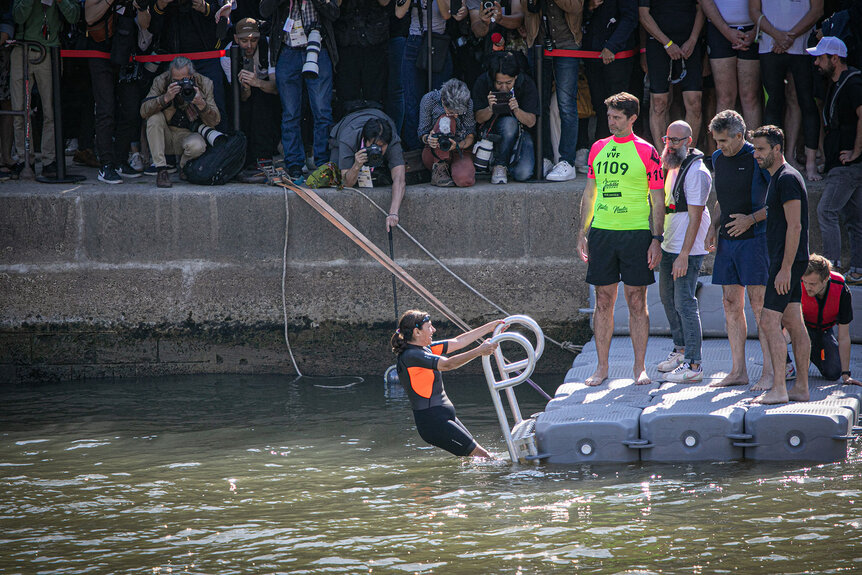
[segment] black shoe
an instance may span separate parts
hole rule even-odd
[[[118,174],[116,170],[110,165],[106,163],[99,171],[98,176],[98,180],[110,184],[119,184],[123,182],[122,178]]]
[[[176,165],[168,164],[167,167],[168,173],[173,174],[177,172],[177,167]]]
[[[56,162],[52,162],[46,165],[43,165],[41,174],[43,177],[55,179],[57,178],[57,166]]]
[[[124,162],[117,171],[118,175],[123,178],[139,178],[142,174],[142,172],[135,170],[128,162]]]
[[[304,177],[301,164],[296,166],[291,166],[286,170],[289,177],[293,182],[299,184],[304,181]]]
[[[159,167],[158,169],[154,164],[151,164],[143,170],[143,175],[150,176],[157,176],[159,171]]]

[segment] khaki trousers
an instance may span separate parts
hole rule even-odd
[[[30,63],[28,69],[31,95],[34,85],[38,85],[43,109],[43,117],[41,147],[42,160],[43,166],[56,161],[52,91],[51,59],[48,55],[42,62],[37,64]],[[25,78],[24,79],[23,60],[24,48],[20,46],[15,46],[12,51],[11,58],[10,83],[12,110],[23,111],[25,106],[24,90]],[[14,116],[14,139],[20,161],[24,161],[25,145],[25,121],[23,116]],[[35,127],[31,125],[31,153],[29,163],[35,162],[34,156],[32,131]],[[31,50],[30,54],[33,58],[38,52]]]
[[[200,156],[206,151],[206,142],[201,135],[184,128],[169,126],[163,113],[159,112],[147,119],[146,130],[153,166],[158,167],[167,167],[165,153],[176,154],[182,154],[179,164],[181,169],[187,162]]]

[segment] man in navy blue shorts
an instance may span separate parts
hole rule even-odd
[[[786,343],[782,330],[782,324],[790,334],[794,356],[798,364],[796,383],[788,391],[784,375],[776,370],[771,388],[753,401],[757,403],[772,404],[809,400],[808,380],[810,341],[803,319],[801,304],[802,290],[801,279],[808,267],[808,204],[807,191],[802,175],[784,160],[784,134],[779,127],[768,125],[757,129],[751,135],[754,148],[754,156],[760,166],[769,171],[771,177],[767,193],[767,226],[766,235],[770,264],[761,319],[761,325],[769,346],[763,350],[764,360],[770,354],[774,366],[784,365],[787,357]]]
[[[765,204],[769,173],[759,167],[754,158],[752,144],[745,141],[746,125],[741,115],[733,110],[725,110],[716,115],[710,122],[709,129],[719,149],[713,154],[714,178],[717,200],[710,229],[705,240],[707,250],[716,252],[713,269],[712,284],[722,285],[726,327],[732,355],[732,370],[726,377],[711,385],[715,387],[749,384],[745,361],[745,342],[748,334],[744,307],[746,290],[756,320],[759,325],[769,267],[766,240],[766,217]],[[771,386],[773,370],[770,358],[765,355],[762,375],[754,389],[766,389]],[[760,345],[765,349],[767,339],[759,329]]]

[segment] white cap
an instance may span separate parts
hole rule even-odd
[[[807,48],[806,50],[811,56],[830,55],[835,55],[847,58],[847,48],[845,44],[840,38],[832,36],[824,36],[819,42],[815,48]]]

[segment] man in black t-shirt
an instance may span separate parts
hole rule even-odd
[[[822,112],[825,129],[824,148],[826,177],[824,190],[817,210],[823,245],[823,253],[836,267],[840,267],[841,251],[841,236],[840,221],[843,213],[848,228],[851,245],[851,258],[849,270],[845,277],[847,284],[862,285],[862,143],[859,139],[859,127],[862,122],[862,72],[847,66],[847,49],[843,41],[836,37],[828,36],[822,38],[816,47],[807,49],[808,53],[815,57],[814,64],[818,71],[832,81]]]
[[[782,323],[790,334],[797,363],[797,381],[791,390],[787,390],[785,376],[780,369],[774,369],[772,388],[754,400],[755,403],[772,404],[809,400],[808,377],[810,342],[803,320],[801,306],[802,287],[801,279],[808,266],[808,206],[807,191],[801,174],[784,160],[784,133],[779,127],[769,125],[752,131],[754,156],[760,166],[770,172],[771,177],[767,191],[767,223],[766,234],[770,265],[760,325],[766,336],[767,349],[762,352],[770,354],[773,366],[785,365],[787,354],[786,344],[782,330]]]
[[[681,89],[686,112],[684,120],[692,127],[692,140],[697,143],[702,120],[702,57],[699,39],[705,19],[697,0],[639,0],[639,15],[641,24],[649,36],[646,45],[646,56],[650,89],[650,129],[657,149],[663,150],[662,138],[669,123],[670,90],[673,84],[678,84]]]
[[[475,118],[478,125],[479,142],[474,150],[474,155],[480,163],[486,153],[489,141],[483,138],[487,133],[498,136],[493,144],[493,154],[491,182],[496,184],[507,183],[509,170],[516,181],[524,181],[532,176],[535,164],[535,157],[532,139],[528,130],[535,126],[538,110],[538,92],[535,84],[528,74],[520,74],[517,59],[511,52],[492,58],[488,73],[478,77],[472,91]]]

